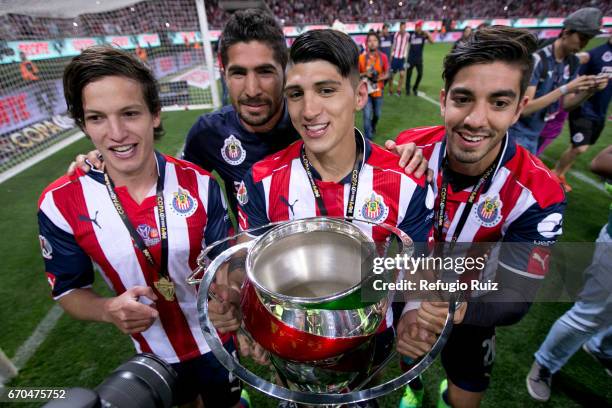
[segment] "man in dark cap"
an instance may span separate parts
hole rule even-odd
[[[569,15],[564,22],[564,26],[558,38],[551,44],[533,54],[535,65],[526,95],[531,99],[525,108],[519,121],[509,129],[510,135],[515,138],[516,142],[524,146],[534,155],[537,151],[539,135],[547,121],[554,119],[562,103],[564,109],[570,111],[594,94],[604,79],[591,75],[578,76],[578,69],[579,61],[575,54],[585,47],[590,39],[599,33],[602,19],[602,12],[595,8],[583,8]]]

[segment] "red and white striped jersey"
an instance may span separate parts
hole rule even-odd
[[[417,179],[404,173],[403,169],[398,165],[398,157],[365,139],[363,160],[360,169],[358,186],[356,195],[354,217],[376,223],[385,223],[397,227],[407,234],[416,242],[423,243],[423,249],[431,233],[433,198],[432,190],[423,177]],[[272,222],[307,218],[321,215],[306,172],[301,161],[302,141],[298,141],[281,151],[255,164],[248,172],[238,191],[237,197],[239,204],[239,223],[243,230],[260,227]],[[311,168],[315,182],[319,189],[329,216],[336,217],[345,217],[351,186],[351,173],[339,183],[322,181],[315,169]],[[376,242],[384,242],[389,234],[385,228],[368,223],[355,223]],[[387,317],[392,320],[390,312]]]
[[[514,245],[512,250],[502,250],[498,255],[499,265],[517,274],[536,279],[542,279],[548,270],[547,252],[546,247],[552,245],[562,232],[562,219],[566,203],[564,193],[557,179],[540,160],[506,136],[502,142],[502,148],[498,165],[493,174],[484,185],[482,191],[477,197],[464,225],[457,238],[457,242],[487,242],[524,243],[528,245]],[[442,184],[442,174],[441,167],[446,153],[445,140],[445,130],[443,126],[434,126],[410,129],[400,133],[395,141],[399,144],[413,143],[422,148],[424,156],[429,162],[429,167],[434,173],[436,202],[434,213],[438,214],[440,201],[438,192]],[[449,183],[445,221],[441,239],[450,243],[473,186],[455,192]]]
[[[392,58],[397,58],[402,59],[406,58],[406,48],[408,44],[409,37],[410,37],[408,32],[404,32],[403,34],[398,31],[394,34],[393,41],[393,53]]]
[[[56,300],[76,289],[90,287],[94,279],[92,261],[99,266],[102,275],[111,289],[118,295],[135,286],[149,286],[155,290],[154,283],[158,278],[157,268],[150,265],[139,249],[133,244],[132,239],[111,201],[101,172],[91,170],[87,175],[80,172],[71,177],[61,177],[45,189],[39,201],[39,220],[41,245],[48,279]],[[227,236],[229,224],[226,208],[219,186],[209,173],[190,163],[156,153],[158,171],[164,179],[164,194],[168,233],[168,272],[176,288],[175,300],[167,301],[157,292],[156,305],[160,318],[146,331],[132,336],[137,351],[155,353],[169,363],[189,360],[209,351],[200,328],[196,306],[196,289],[186,283],[186,279],[196,267],[196,259],[204,244],[208,245]],[[130,221],[149,249],[158,265],[160,261],[161,249],[155,190],[155,185],[149,194],[139,205],[132,199],[125,187],[116,187],[115,191]]]

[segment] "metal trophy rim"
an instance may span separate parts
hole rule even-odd
[[[345,393],[315,393],[293,390],[270,382],[261,378],[243,366],[224,348],[220,338],[208,316],[208,295],[210,287],[216,274],[206,273],[210,270],[218,271],[219,267],[237,252],[247,249],[254,244],[254,240],[235,245],[225,250],[214,259],[208,266],[201,280],[193,281],[200,284],[197,297],[198,315],[203,335],[213,354],[228,371],[257,390],[272,397],[297,403],[311,405],[334,405],[349,404],[374,399],[392,392],[404,386],[421,374],[432,364],[444,346],[452,329],[457,295],[453,294],[449,302],[449,311],[442,331],[429,352],[422,357],[411,369],[399,376],[382,384],[363,390],[356,390]],[[286,223],[291,221],[285,221],[268,224],[257,229],[268,228],[272,226]],[[212,246],[236,237],[250,231],[245,231],[240,234],[214,244]],[[358,221],[369,222],[365,220],[354,219]],[[326,217],[316,217],[316,219],[323,219]],[[195,272],[190,278],[194,278]],[[391,356],[386,360],[390,361]],[[394,349],[393,354],[397,354]]]

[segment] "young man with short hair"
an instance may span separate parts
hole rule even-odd
[[[160,116],[161,108],[157,83],[149,69],[131,53],[106,46],[95,46],[85,50],[68,64],[64,73],[64,91],[69,112],[79,127],[87,134],[104,160],[104,170],[61,177],[46,188],[40,198],[38,216],[40,231],[39,237],[47,276],[53,296],[66,312],[77,319],[109,323],[131,336],[137,352],[154,353],[172,366],[179,376],[173,403],[178,405],[193,402],[200,397],[208,407],[239,407],[241,385],[215,359],[201,331],[197,315],[196,290],[185,282],[196,266],[195,261],[204,243],[210,244],[226,237],[230,225],[220,187],[209,173],[191,164],[154,151],[154,138],[163,134]],[[101,274],[116,295],[108,297],[99,295],[91,287],[94,280],[93,261],[100,267]],[[226,335],[223,340],[229,352],[236,350],[232,338]]]
[[[409,176],[397,165],[398,157],[367,140],[355,127],[355,114],[368,102],[367,86],[360,78],[358,66],[359,50],[349,36],[334,30],[315,30],[300,35],[291,46],[285,90],[290,117],[302,140],[254,165],[245,176],[240,188],[238,217],[241,229],[246,230],[266,225],[271,222],[293,220],[317,216],[356,217],[355,223],[377,242],[385,241],[389,232],[375,223],[384,223],[398,227],[416,242],[426,243],[431,231],[431,207],[433,196],[424,178]],[[209,307],[211,320],[215,326],[227,330],[236,329],[239,325],[237,293],[229,288],[216,288],[225,302],[210,301]],[[233,287],[240,287],[244,276],[239,272],[230,276]],[[392,313],[388,312],[385,326],[388,330],[392,324]],[[410,316],[416,316],[416,310]]]
[[[411,129],[399,134],[397,143],[413,142],[422,147],[435,179],[434,235],[437,242],[499,242],[503,244],[497,252],[492,252],[480,279],[500,282],[499,290],[473,295],[456,314],[454,327],[442,353],[442,363],[447,373],[448,383],[441,386],[441,404],[449,404],[455,407],[478,407],[489,384],[495,349],[495,326],[515,324],[527,313],[535,290],[547,271],[547,261],[550,247],[561,233],[562,218],[565,205],[564,194],[556,179],[538,159],[507,136],[508,128],[517,121],[528,102],[525,92],[533,65],[531,56],[536,46],[536,39],[528,31],[498,26],[479,29],[445,57],[443,73],[445,84],[440,94],[441,112],[444,118],[444,126]],[[417,322],[421,327],[435,332],[439,330],[447,314],[447,305],[423,301],[419,309]],[[419,406],[423,390],[411,390],[408,386],[402,407]],[[419,352],[405,353],[412,358],[419,357]],[[403,330],[401,323],[398,332],[401,337]],[[517,247],[507,243],[524,243]]]

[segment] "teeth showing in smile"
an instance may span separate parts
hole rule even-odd
[[[480,136],[470,136],[463,134],[461,134],[461,137],[470,142],[477,142],[481,141],[484,137]]]
[[[323,129],[328,125],[326,124],[319,124],[317,125],[307,125],[305,126],[307,130],[314,131],[318,131]]]
[[[120,146],[114,147],[110,149],[113,151],[114,151],[118,153],[124,153],[132,149],[135,145],[131,144],[130,145]]]

